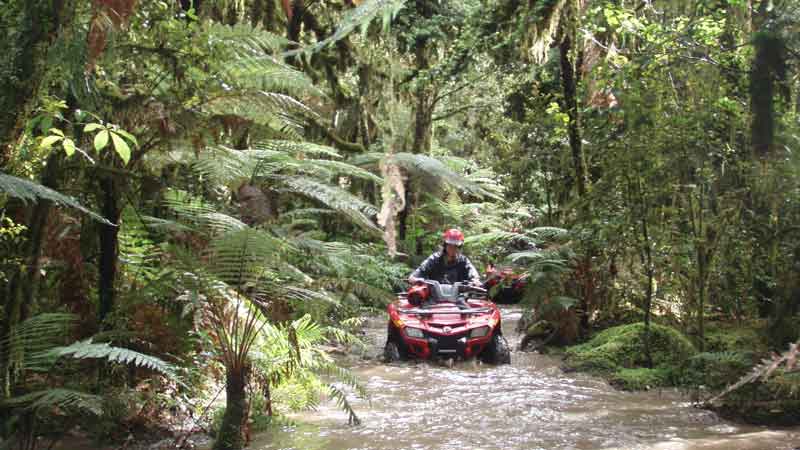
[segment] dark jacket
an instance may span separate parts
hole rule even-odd
[[[465,282],[480,283],[480,277],[477,270],[467,257],[461,254],[456,257],[456,261],[451,265],[447,265],[447,257],[443,252],[439,251],[429,256],[412,274],[412,277],[452,283],[461,282]]]

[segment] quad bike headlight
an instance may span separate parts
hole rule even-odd
[[[417,338],[424,338],[424,334],[422,330],[418,328],[409,327],[405,327],[405,332],[408,337]]]
[[[485,336],[489,333],[490,328],[488,326],[485,326],[477,328],[471,330],[470,333],[470,338],[484,337]]]

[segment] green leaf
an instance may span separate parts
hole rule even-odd
[[[100,151],[108,145],[109,137],[109,131],[104,129],[104,130],[97,134],[94,139],[94,146],[97,151]]]
[[[138,142],[136,138],[130,133],[126,131],[121,129],[117,129],[116,132],[117,133],[126,139],[130,142],[134,144],[134,146],[138,146]]]
[[[126,165],[130,161],[131,152],[130,148],[128,145],[117,133],[112,132],[110,133],[112,140],[115,149]]]
[[[83,131],[87,133],[97,131],[95,130],[104,129],[106,128],[100,124],[96,123],[90,123],[85,126]]]
[[[57,128],[51,128],[50,131],[52,134],[57,135],[63,138],[64,136],[64,132]]]
[[[44,149],[47,149],[57,142],[62,140],[64,138],[60,136],[51,135],[44,138],[41,142],[40,147]]]
[[[44,133],[48,132],[52,126],[52,118],[48,116],[45,116],[41,121],[39,125],[39,129]]]
[[[74,141],[68,138],[65,138],[63,142],[63,147],[67,155],[67,156],[71,156],[75,153],[76,149],[74,142]]]

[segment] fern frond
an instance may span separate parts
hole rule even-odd
[[[15,408],[21,408],[30,411],[35,411],[45,409],[59,408],[68,411],[87,411],[99,417],[102,413],[102,397],[72,390],[60,388],[55,388],[31,392],[20,396],[7,399],[3,403],[6,407]]]
[[[209,263],[208,271],[221,280],[237,289],[242,289],[247,284],[262,284],[267,279],[274,278],[274,269],[283,265],[286,255],[294,249],[283,240],[278,239],[266,231],[245,227],[222,234],[209,245],[207,259]]]
[[[36,202],[42,200],[48,200],[58,205],[72,208],[82,212],[100,222],[110,225],[115,225],[103,217],[82,206],[78,201],[71,197],[37,183],[24,179],[1,173],[0,174],[0,192],[19,199],[25,203],[30,202]]]
[[[168,228],[186,230],[187,228],[193,230],[204,231],[213,235],[219,235],[243,230],[248,228],[246,224],[236,218],[220,212],[213,206],[201,200],[193,198],[184,192],[171,190],[167,192],[162,204],[171,210],[177,215],[181,223],[176,225],[162,219],[148,220],[148,223]]]
[[[271,178],[281,182],[284,191],[302,195],[318,201],[323,204],[342,213],[354,222],[368,230],[379,233],[379,229],[369,217],[377,215],[377,209],[372,205],[354,196],[345,190],[335,186],[328,185],[306,177],[298,176],[293,177],[283,176],[275,176]]]
[[[569,231],[565,229],[556,227],[538,227],[531,230],[530,232],[537,238],[539,243],[549,241],[560,240],[568,237]]]
[[[253,145],[253,149],[287,153],[296,158],[302,158],[311,155],[321,155],[339,159],[342,155],[338,151],[331,147],[307,142],[300,142],[281,140],[270,140],[266,141],[261,141]]]
[[[800,354],[800,341],[789,344],[789,350],[779,355],[775,353],[771,359],[762,359],[761,363],[752,368],[750,372],[742,377],[736,382],[725,389],[720,393],[705,402],[711,404],[718,401],[731,392],[745,385],[759,380],[765,381],[777,370],[783,365],[786,373],[796,372],[800,370],[800,365],[797,364],[798,358]]]
[[[322,291],[308,289],[296,286],[289,286],[285,288],[284,295],[287,300],[298,301],[322,301],[330,304],[335,307],[341,306],[338,300],[326,292]]]
[[[166,375],[173,375],[174,371],[171,365],[158,358],[140,353],[132,350],[118,347],[114,347],[106,343],[93,343],[91,338],[86,340],[77,342],[65,347],[58,347],[47,351],[48,355],[58,358],[68,356],[77,359],[105,359],[109,361],[124,364],[132,364],[138,367],[142,367],[157,371]]]
[[[390,159],[383,164],[392,164],[400,166],[412,175],[420,176],[437,183],[449,185],[464,192],[481,197],[487,197],[501,200],[499,196],[482,188],[479,184],[473,182],[449,168],[445,163],[438,159],[427,155],[407,153],[395,153],[388,155],[376,153],[359,154],[351,160],[352,164],[363,166],[376,166],[385,158]]]
[[[194,163],[193,168],[197,173],[209,178],[219,184],[235,188],[244,182],[266,174],[274,173],[284,169],[294,161],[285,153],[278,151],[265,149],[247,150],[236,150],[223,146],[214,146],[206,149],[198,160]]]
[[[221,43],[220,47],[227,49],[240,56],[255,55],[279,51],[287,46],[289,42],[286,38],[270,32],[261,28],[253,27],[247,23],[241,22],[232,26],[222,24],[218,22],[211,21],[204,24],[204,31],[208,36],[211,44]]]
[[[41,357],[41,353],[63,342],[69,328],[73,326],[77,318],[73,314],[48,313],[37,315],[26,320],[14,328],[0,343],[0,358],[8,362],[13,361],[23,370],[48,370],[50,360]]]
[[[311,95],[317,97],[325,96],[304,73],[288,65],[269,55],[261,55],[242,58],[227,62],[223,72],[224,77],[240,89],[249,90],[256,90],[272,92],[284,92],[297,96]]]
[[[349,370],[331,363],[329,364],[325,364],[315,369],[315,373],[327,377],[337,380],[340,383],[354,390],[357,396],[364,399],[369,399],[369,394],[364,385],[359,380],[355,374]]]
[[[313,159],[309,160],[306,160],[304,167],[309,167],[313,169],[324,169],[331,174],[349,176],[349,177],[360,178],[375,182],[379,185],[383,184],[383,179],[369,171],[347,163],[338,161],[326,160]]]
[[[345,345],[358,347],[359,348],[366,349],[366,343],[358,336],[342,328],[331,326],[329,327],[325,327],[324,331],[334,342]]]
[[[302,218],[312,218],[316,219],[323,215],[330,215],[338,213],[335,210],[322,208],[299,208],[287,212],[282,215],[282,217],[292,219],[292,220]]]
[[[237,116],[248,121],[264,126],[274,131],[293,139],[302,139],[303,123],[294,116],[308,114],[307,109],[303,105],[296,101],[289,103],[290,97],[279,94],[273,94],[261,92],[253,93],[246,90],[234,90],[214,98],[203,105],[203,111],[211,115],[230,116]]]
[[[469,236],[465,239],[465,244],[471,246],[478,246],[483,247],[522,241],[531,247],[536,244],[525,235],[520,233],[503,231],[493,231],[475,235]]]
[[[365,29],[376,17],[381,16],[383,23],[383,28],[387,29],[389,24],[404,5],[405,0],[366,0],[353,10],[347,13],[340,23],[333,34],[312,46],[296,50],[285,52],[283,56],[291,56],[303,53],[315,53],[320,51],[326,47],[344,38],[354,30],[360,27]]]
[[[332,399],[336,402],[337,406],[348,414],[348,424],[351,425],[357,426],[361,424],[361,422],[352,406],[348,401],[345,393],[333,384],[329,384],[328,387],[328,393]]]

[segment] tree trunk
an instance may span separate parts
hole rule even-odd
[[[3,307],[4,316],[0,333],[0,339],[5,338],[19,323],[27,318],[27,313],[37,294],[40,277],[40,267],[41,253],[44,241],[46,226],[52,203],[46,200],[39,200],[35,206],[28,222],[27,244],[23,248],[26,264],[19,269],[11,280]],[[48,158],[42,180],[43,185],[52,189],[57,189],[58,171],[62,154],[55,150]],[[8,361],[1,358],[2,363],[3,391],[5,396],[10,395],[13,379]]]
[[[652,368],[653,364],[651,347],[650,330],[651,313],[653,293],[654,269],[652,258],[652,252],[647,224],[646,206],[643,202],[643,207],[645,210],[641,215],[641,222],[643,242],[644,258],[644,262],[646,265],[647,284],[645,292],[645,303],[644,307],[645,311],[644,320],[644,345],[647,367]]]
[[[698,314],[698,348],[699,352],[704,352],[704,313],[706,297],[706,272],[707,270],[704,259],[701,254],[702,250],[698,249],[698,284],[697,288],[698,304],[697,312]]]
[[[579,81],[577,73],[570,54],[572,50],[572,41],[571,37],[566,37],[562,42],[560,46],[561,81],[564,96],[563,105],[568,117],[568,133],[575,175],[575,179],[577,190],[579,197],[583,198],[586,192],[586,178],[582,145],[580,125],[580,116],[578,107],[577,86]]]
[[[118,239],[119,225],[100,224],[99,241],[100,248],[99,265],[99,280],[98,291],[99,301],[98,320],[101,324],[113,310],[115,305],[115,293],[114,286],[117,272],[118,256]],[[119,224],[120,211],[119,204],[120,187],[113,177],[104,174],[100,181],[101,199],[103,216],[114,224]]]
[[[14,29],[19,31],[10,38],[6,35],[6,44],[0,44],[0,50],[4,50],[16,55],[9,66],[12,71],[0,74],[0,112],[0,159],[0,167],[5,166],[11,157],[11,148],[18,139],[32,103],[37,97],[37,92],[48,67],[44,62],[51,44],[56,40],[61,23],[71,17],[75,7],[75,2],[71,0],[18,0],[2,7],[10,10],[8,18],[0,22],[0,26],[6,30]],[[19,7],[17,15],[12,12]],[[21,7],[13,3],[22,3]]]
[[[226,408],[213,450],[239,450],[243,448],[245,444],[244,433],[243,434],[248,412],[246,395],[247,375],[247,368],[227,368],[226,375]]]

